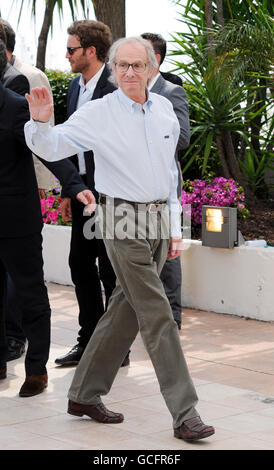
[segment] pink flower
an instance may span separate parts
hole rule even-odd
[[[54,204],[55,200],[56,197],[53,195],[49,195],[51,196],[48,196],[46,200],[46,204],[48,208],[52,208],[53,204]]]
[[[45,199],[41,199],[40,201],[41,205],[41,211],[43,216],[45,215],[46,211],[46,203]]]

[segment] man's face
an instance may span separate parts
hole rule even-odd
[[[69,35],[67,43],[67,47],[72,47],[70,48],[79,47],[70,54],[67,50],[66,57],[70,63],[72,73],[82,73],[86,70],[89,65],[89,55],[85,52],[87,52],[87,50],[82,48],[79,48],[80,45],[81,46],[79,38],[75,35]]]
[[[141,44],[137,43],[133,44],[127,43],[120,46],[117,51],[115,60],[116,64],[114,72],[118,84],[121,89],[129,98],[134,99],[144,95],[148,80],[152,74],[149,68],[147,55],[145,47]],[[136,69],[139,67],[145,66],[143,71],[139,72],[135,71],[133,67],[129,67],[127,71],[119,71],[119,64],[133,64],[137,65]]]

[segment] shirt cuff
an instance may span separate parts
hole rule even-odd
[[[182,238],[181,224],[181,220],[177,213],[176,214],[172,213],[170,214],[171,220],[170,234],[171,238]]]
[[[30,119],[32,127],[34,127],[36,129],[38,128],[40,130],[47,130],[50,126],[50,120],[46,122],[37,121],[33,120],[33,118]]]
[[[176,202],[171,203],[170,201],[169,203],[170,223],[170,237],[178,238],[182,238],[181,221],[181,214],[182,208],[180,203],[178,199],[176,199]]]

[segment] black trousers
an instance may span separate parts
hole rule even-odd
[[[22,313],[19,307],[16,291],[14,284],[11,278],[8,273],[7,278],[6,292],[4,305],[5,315],[6,333],[7,339],[13,339],[18,342],[25,344],[26,340],[23,329],[22,324]]]
[[[85,348],[99,320],[102,316],[107,308],[108,302],[116,283],[116,277],[111,264],[107,255],[103,240],[97,239],[85,239],[83,232],[84,224],[91,218],[83,215],[83,204],[75,200],[71,200],[72,218],[72,228],[69,261],[72,280],[75,286],[75,291],[79,307],[79,322],[80,328],[77,340],[81,346]],[[106,301],[104,306],[101,283],[102,282],[105,292]],[[98,266],[96,262],[98,259]]]
[[[4,307],[4,300],[6,284],[6,279],[5,272],[4,268],[1,267],[1,260],[0,263],[0,368],[1,368],[5,365],[6,361],[7,345],[7,340],[5,332],[5,328]]]
[[[171,260],[167,259],[163,268],[160,275],[160,278],[162,282],[172,310],[173,316],[175,320],[181,322],[181,312],[182,308],[181,301],[181,287],[182,279],[181,268],[181,264],[180,257]]]
[[[5,359],[6,347],[3,302],[3,296],[5,288],[6,278],[8,272],[14,284],[16,291],[18,304],[22,314],[22,324],[24,333],[28,341],[28,347],[25,360],[26,375],[39,374],[44,374],[46,371],[46,364],[49,356],[50,338],[50,308],[47,291],[44,281],[43,270],[42,247],[42,236],[40,232],[25,237],[0,239],[0,293],[1,297],[0,306],[0,363]]]

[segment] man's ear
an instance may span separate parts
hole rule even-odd
[[[92,45],[93,46],[88,46],[90,47],[86,48],[89,53],[89,55],[93,56],[97,56],[97,52],[96,47]]]
[[[159,53],[155,53],[155,56],[159,66],[160,66],[161,62],[161,55]]]

